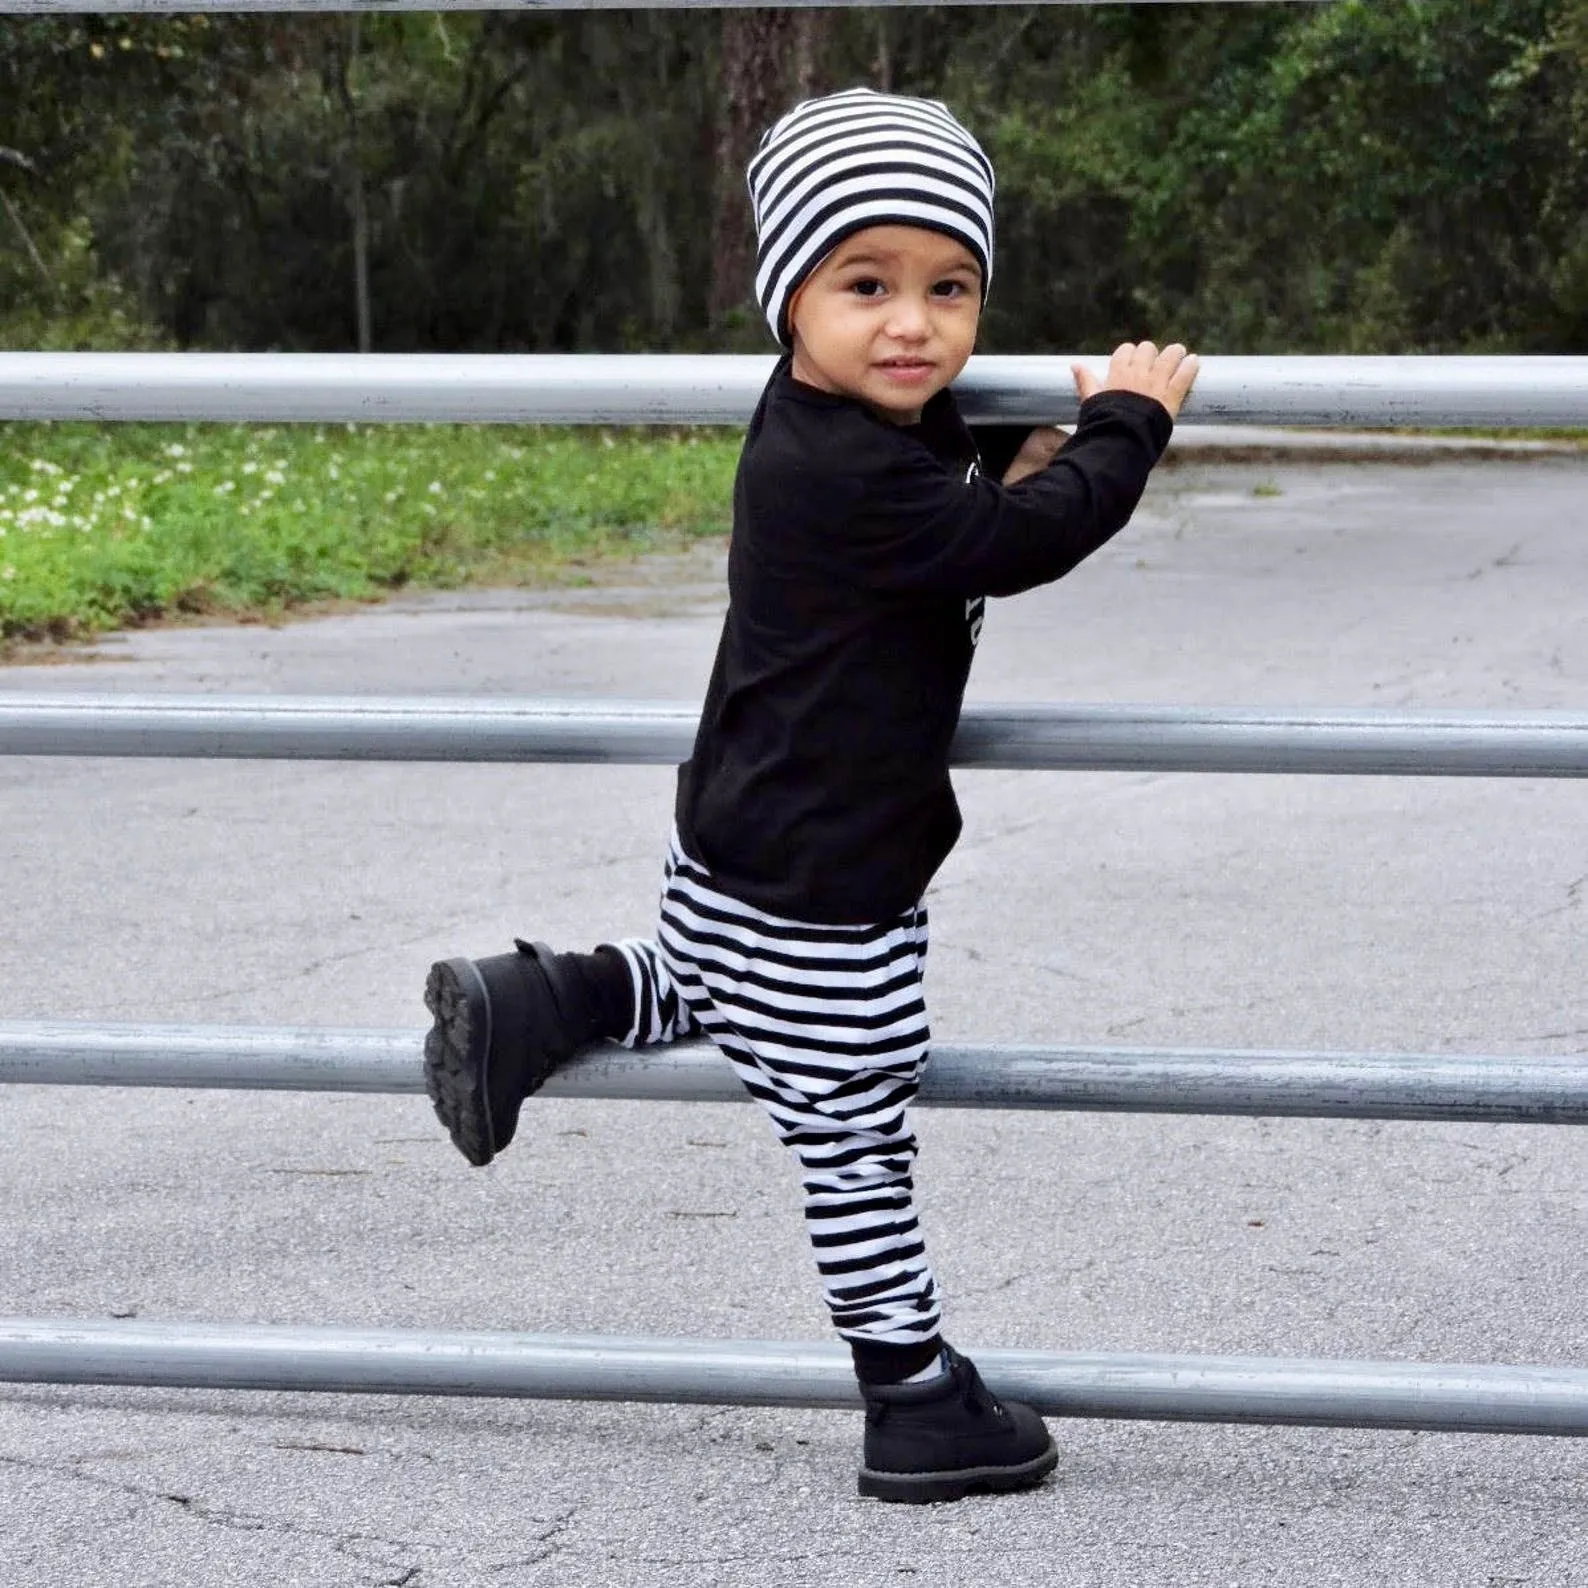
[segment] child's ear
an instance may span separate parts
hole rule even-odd
[[[799,342],[799,335],[796,323],[796,316],[809,282],[808,276],[793,293],[784,312],[792,340],[797,347]]]

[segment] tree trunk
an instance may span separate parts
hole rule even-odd
[[[876,45],[872,68],[873,85],[880,93],[893,93],[894,75],[893,42],[889,16],[885,11],[876,18]]]
[[[0,188],[0,205],[19,237],[34,267],[45,284],[54,292],[56,284],[18,210],[4,190]],[[20,151],[0,145],[0,161],[14,166],[30,174],[36,173],[36,164]]]
[[[827,91],[825,58],[832,29],[833,13],[827,10],[805,9],[797,13],[795,60],[796,91],[800,99],[810,98]]]
[[[372,314],[369,274],[369,227],[361,125],[358,102],[351,79],[360,53],[360,16],[356,13],[348,19],[346,53],[341,59],[338,86],[347,129],[348,198],[353,248],[353,284],[358,352],[365,353],[372,351]]]
[[[52,291],[56,290],[56,283],[28,231],[21,215],[5,192],[0,189],[0,205],[17,233],[31,262],[44,283]]]
[[[712,240],[713,273],[708,309],[714,330],[728,329],[732,317],[750,307],[755,265],[753,222],[744,181],[745,168],[763,132],[786,108],[796,51],[797,34],[795,14],[786,9],[730,9],[723,12],[721,93],[719,101],[715,195]]]

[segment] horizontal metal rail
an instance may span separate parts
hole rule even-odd
[[[158,420],[380,423],[426,421],[595,424],[742,424],[752,412],[774,359],[755,355],[551,355],[116,353],[0,353],[0,419]],[[1208,356],[1184,413],[1190,423],[1439,427],[1588,426],[1588,356]],[[1067,422],[1077,411],[1070,356],[985,356],[973,359],[954,389],[971,421]]]
[[[0,0],[0,14],[63,14],[114,12],[167,14],[187,12],[237,13],[242,12],[452,11],[542,11],[632,9],[688,10],[748,7],[762,0]],[[936,2],[984,6],[1026,4],[1032,0],[781,0],[782,4],[798,8],[873,5],[927,9]],[[1036,0],[1046,5],[1092,5],[1117,3],[1113,0]],[[1163,0],[1132,0],[1136,3],[1167,3]],[[1182,3],[1211,3],[1207,0],[1178,0]]]
[[[0,1319],[0,1381],[214,1389],[417,1394],[844,1409],[860,1404],[848,1350],[835,1345],[750,1341],[438,1332],[159,1322],[42,1321]],[[1588,1371],[1567,1367],[1469,1365],[977,1349],[973,1354],[991,1389],[1055,1416],[1576,1436],[1588,1435]]]
[[[699,709],[682,703],[416,697],[275,697],[0,694],[0,755],[96,756],[181,758],[676,764],[690,755]],[[1474,712],[1039,704],[967,706],[952,750],[955,766],[983,769],[1351,774],[1506,777],[1580,777],[1588,774],[1588,712]]]
[[[1588,1124],[1588,1058],[951,1044],[936,1046],[924,1077],[920,1102],[940,1107],[1574,1124]],[[422,1092],[420,1034],[397,1030],[283,1029],[134,1024],[100,1025],[58,1022],[0,1022],[0,1083],[404,1094]],[[606,1045],[570,1063],[547,1081],[544,1096],[619,1100],[741,1102],[750,1096],[708,1043],[684,1043],[634,1052]]]

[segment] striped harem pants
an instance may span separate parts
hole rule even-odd
[[[927,913],[922,905],[876,925],[814,925],[772,915],[730,898],[713,887],[710,873],[684,853],[674,835],[667,863],[657,938],[619,942],[634,979],[636,1018],[624,1044],[635,1048],[702,1032],[717,1045],[800,1162],[807,1225],[833,1323],[860,1355],[868,1348],[924,1347],[937,1337],[941,1305],[914,1207],[912,1172],[917,1145],[906,1118],[930,1040],[921,982],[927,945]]]

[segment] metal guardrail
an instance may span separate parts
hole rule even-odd
[[[477,1395],[836,1407],[858,1404],[848,1353],[839,1347],[750,1342],[430,1333],[165,1323],[0,1321],[0,1381]],[[0,419],[638,424],[741,423],[752,410],[771,360],[745,357],[44,354],[0,353]],[[1581,1060],[1055,1048],[937,1048],[921,1098],[940,1105],[1588,1122],[1588,1064]],[[0,754],[676,762],[687,752],[695,715],[685,707],[592,707],[525,702],[48,699],[0,696]],[[960,766],[1577,777],[1588,771],[1588,715],[1561,713],[1284,712],[1185,708],[1034,707],[969,710],[955,749]],[[1566,1368],[976,1351],[991,1387],[1055,1415],[1572,1435],[1588,1434],[1588,1371]],[[1186,417],[1191,421],[1341,427],[1588,426],[1588,358],[1244,358],[1208,357]],[[243,1031],[185,1027],[88,1027],[36,1022],[0,1027],[0,1080],[49,1084],[201,1085],[361,1091],[418,1091],[417,1038],[406,1032]],[[592,1097],[743,1098],[739,1085],[716,1058],[690,1047],[636,1054],[599,1050],[552,1078],[548,1093]],[[725,0],[0,0],[1,13],[686,8]],[[1062,423],[1076,412],[1069,357],[975,359],[956,388],[971,419]]]
[[[1571,1124],[1588,1124],[1588,1058],[951,1044],[934,1044],[918,1101],[936,1107]],[[91,1024],[37,1021],[0,1023],[0,1083],[407,1094],[423,1092],[420,1035],[400,1030],[240,1028],[157,1024]],[[746,1102],[750,1096],[711,1045],[692,1042],[633,1052],[605,1045],[570,1062],[547,1080],[543,1096],[605,1100]]]
[[[380,423],[430,421],[630,425],[741,424],[750,417],[774,360],[766,355],[556,355],[116,353],[0,353],[0,419],[327,422]],[[1207,356],[1183,416],[1187,423],[1327,427],[1588,427],[1588,356]],[[1069,355],[974,357],[954,389],[972,422],[1069,422],[1078,408]],[[1107,359],[1087,358],[1101,371]]]
[[[751,1341],[438,1332],[161,1322],[0,1320],[0,1381],[228,1389],[453,1395],[826,1408],[857,1408],[859,1400],[848,1350],[837,1346]],[[1058,1416],[1582,1436],[1588,1433],[1588,1370],[1572,1368],[1024,1351],[977,1348],[973,1354],[990,1388]]]
[[[441,697],[273,697],[2,694],[0,698],[0,755],[484,762],[677,764],[690,754],[699,708],[681,703],[452,699]],[[952,749],[955,766],[982,769],[1525,777],[1588,776],[1588,712],[1472,712],[1037,704],[967,706]]]
[[[144,14],[270,12],[427,11],[577,11],[622,9],[655,9],[680,10],[740,8],[757,4],[760,0],[0,0],[0,14],[65,14],[119,12]],[[984,6],[1029,4],[1032,0],[780,0],[783,5],[795,8],[871,6],[930,8],[935,2]],[[1114,0],[1035,0],[1039,4],[1060,6],[1108,4]],[[1137,3],[1163,3],[1167,0],[1133,0]],[[1211,3],[1207,0],[1178,0],[1182,3]]]

